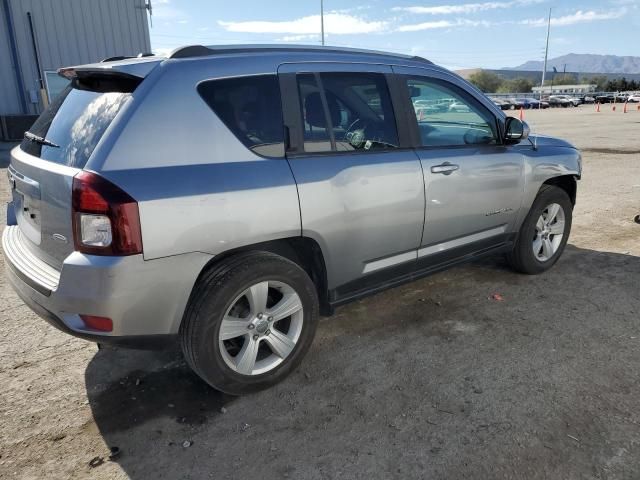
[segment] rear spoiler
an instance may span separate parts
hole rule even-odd
[[[86,90],[102,92],[132,92],[142,81],[163,59],[155,57],[141,57],[143,58],[123,59],[114,61],[60,68],[58,74],[70,80],[75,88]]]
[[[94,70],[76,70],[72,68],[65,68],[58,71],[60,75],[70,80],[74,88],[81,90],[85,90],[97,92],[123,92],[128,93],[133,92],[142,81],[143,78],[122,72]]]
[[[118,60],[82,65],[67,67],[59,69],[58,73],[67,78],[71,79],[78,75],[76,74],[83,71],[98,72],[105,72],[120,73],[135,77],[144,78],[158,65],[165,59],[161,57],[146,56],[148,57],[125,58]]]

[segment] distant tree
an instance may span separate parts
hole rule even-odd
[[[596,85],[597,91],[605,91],[608,80],[605,75],[594,76],[589,78],[587,77],[582,77],[580,82],[584,84],[589,84]]]
[[[486,93],[493,93],[498,91],[503,82],[503,78],[498,75],[484,70],[481,70],[470,75],[469,80],[472,83],[481,90]]]
[[[614,79],[607,81],[607,82],[604,89],[606,91],[612,92],[616,92],[620,90],[620,80],[618,79]]]
[[[530,79],[522,77],[509,80],[505,80],[502,84],[498,89],[498,93],[530,93],[534,84]]]
[[[550,86],[551,84],[556,85],[573,85],[578,83],[576,76],[572,74],[557,74],[551,76],[551,78],[545,79],[545,85]]]
[[[611,92],[619,92],[640,90],[640,82],[633,80],[628,81],[625,77],[613,79],[607,81],[603,88],[603,90]]]

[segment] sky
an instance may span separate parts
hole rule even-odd
[[[552,16],[549,48],[549,58],[571,53],[627,55],[640,55],[640,0],[498,0],[494,1],[472,0],[455,2],[451,0],[324,0],[325,43],[329,45],[365,48],[418,55],[451,69],[513,67],[530,60],[544,59],[547,17],[550,7]],[[273,43],[320,44],[320,0],[237,0],[151,0],[153,9],[151,33],[152,47],[155,53],[166,53],[179,46],[193,44],[211,45],[237,43]]]

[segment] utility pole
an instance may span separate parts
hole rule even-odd
[[[546,42],[545,54],[543,68],[542,75],[541,94],[540,101],[542,101],[542,96],[544,88],[545,77],[547,68],[548,51],[549,45],[550,26],[551,18],[551,8],[549,9],[548,24]]]
[[[324,25],[324,17],[323,0],[320,0],[321,18],[321,43],[323,47],[325,44]]]

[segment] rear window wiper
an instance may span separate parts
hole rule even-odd
[[[52,147],[59,148],[60,148],[60,146],[43,137],[39,136],[27,131],[27,132],[24,133],[24,138],[32,142]]]

